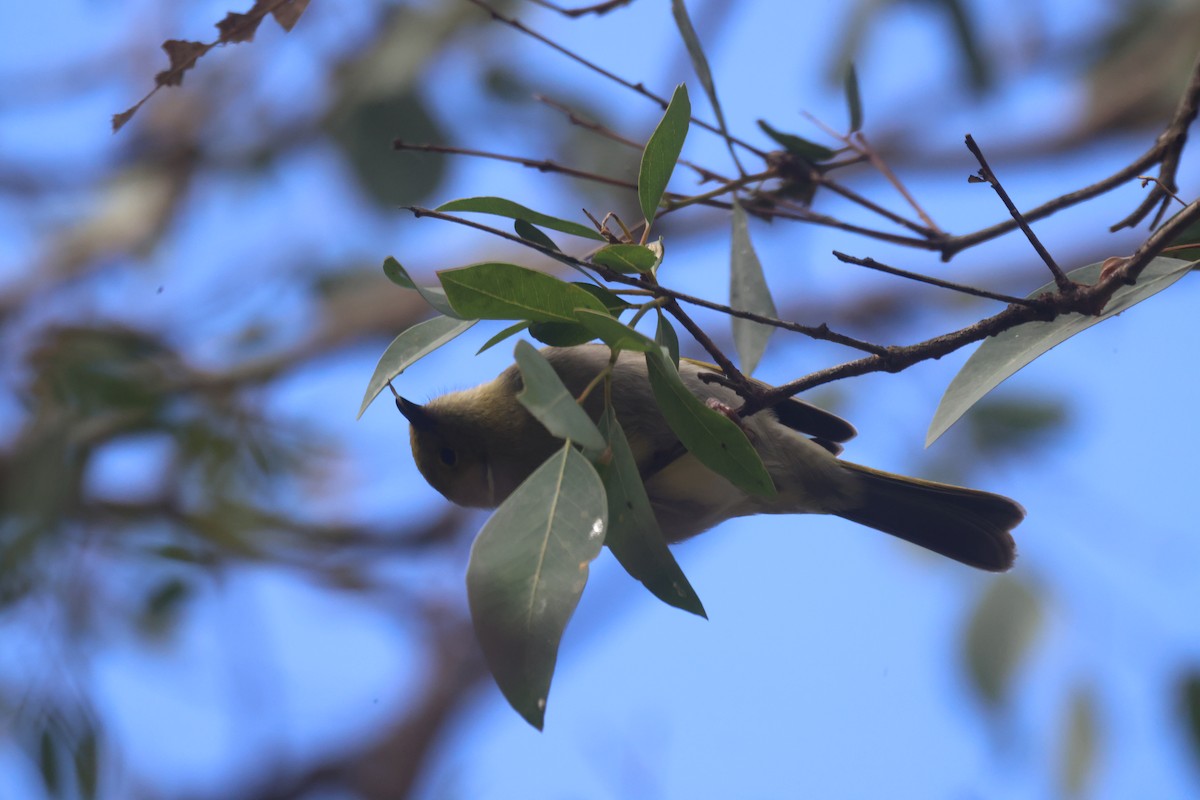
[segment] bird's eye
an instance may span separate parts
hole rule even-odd
[[[440,461],[447,467],[455,467],[457,460],[457,456],[456,451],[448,447],[444,447],[440,449],[439,454]]]

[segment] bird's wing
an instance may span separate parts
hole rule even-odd
[[[812,437],[832,452],[838,443],[849,441],[856,436],[857,431],[849,422],[834,414],[811,404],[793,397],[779,403],[773,407],[775,414],[782,424],[802,434]],[[685,361],[702,370],[711,371],[719,374],[721,370],[715,365],[689,358],[680,358],[681,363]],[[760,381],[753,381],[758,385],[766,387],[768,385]],[[836,454],[842,448],[836,448]]]

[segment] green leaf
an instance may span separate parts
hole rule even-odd
[[[587,225],[542,214],[512,201],[498,197],[485,196],[453,200],[438,206],[436,210],[442,212],[473,212],[489,214],[524,221],[537,226],[593,240],[603,241],[603,237],[593,228]]]
[[[965,657],[968,673],[976,690],[987,706],[994,709],[999,707],[1007,700],[1013,675],[1030,646],[1040,623],[1039,600],[1030,588],[1012,577],[1002,576],[993,580],[977,606],[970,621],[965,640]]]
[[[427,303],[444,316],[461,318],[451,306],[444,291],[439,287],[426,287],[415,283],[407,272],[394,257],[389,256],[384,260],[383,269],[386,277],[400,287],[417,291]]]
[[[568,443],[529,476],[489,519],[473,544],[467,571],[468,598],[474,627],[490,671],[507,700],[532,726],[541,729],[561,637],[586,584],[589,563],[599,554],[607,528],[607,505],[602,484],[592,465]]]
[[[682,149],[690,125],[691,109],[686,86],[681,83],[675,90],[661,120],[649,139],[642,155],[638,180],[638,192],[640,207],[648,225],[652,223]]]
[[[830,159],[835,155],[835,151],[828,148],[795,135],[781,132],[775,129],[764,120],[759,119],[757,123],[761,130],[787,151],[812,163],[819,163]]]
[[[1200,671],[1193,671],[1185,676],[1179,687],[1179,702],[1181,706],[1183,721],[1186,726],[1193,757],[1195,763],[1200,767]]]
[[[379,82],[369,91],[344,92],[324,124],[330,135],[323,143],[332,142],[346,160],[360,188],[380,207],[393,213],[397,207],[419,203],[442,185],[449,159],[444,153],[384,153],[382,144],[397,138],[411,142],[445,142],[451,134],[442,127],[415,78],[398,77],[393,71],[386,86]],[[403,44],[391,39],[396,50],[405,52]],[[418,28],[415,18],[409,26]]]
[[[525,386],[517,396],[518,400],[552,435],[578,443],[590,458],[598,457],[606,448],[606,442],[593,421],[563,384],[550,362],[528,342],[521,341],[515,346],[514,355]]]
[[[481,348],[477,351],[476,356],[515,334],[519,333],[529,327],[529,323],[521,321],[507,327],[497,333],[487,340]]]
[[[1083,795],[1095,763],[1098,733],[1094,702],[1090,693],[1084,690],[1077,690],[1072,695],[1069,707],[1063,752],[1061,779],[1064,797],[1075,797]]]
[[[595,336],[586,328],[576,323],[551,322],[549,323],[535,323],[529,326],[531,336],[544,344],[557,347],[571,347],[590,342]]]
[[[596,297],[614,317],[622,311],[632,307],[629,303],[607,288],[593,284],[580,282],[572,283]]]
[[[58,749],[54,736],[48,727],[43,727],[39,736],[38,764],[43,784],[51,797],[58,796],[61,789]]]
[[[535,322],[573,322],[575,308],[589,308],[603,312],[603,304],[591,294],[574,285],[544,273],[507,263],[488,262],[461,268],[440,271],[438,275],[451,303],[461,316],[479,319],[524,320]]]
[[[366,409],[387,383],[416,361],[453,339],[474,325],[477,320],[465,320],[442,316],[438,316],[417,324],[404,331],[389,344],[381,357],[369,382],[356,419],[361,417]]]
[[[513,224],[514,230],[520,238],[556,252],[561,252],[556,243],[546,234],[538,228],[523,219],[516,219]]]
[[[647,352],[645,357],[651,386],[656,400],[670,427],[687,449],[706,466],[749,493],[761,496],[772,496],[776,494],[774,485],[759,455],[747,438],[743,428],[725,415],[709,407],[684,385],[677,369],[660,350]]]
[[[969,432],[969,437],[978,453],[988,455],[1013,455],[1046,445],[1050,438],[1061,431],[1069,418],[1069,403],[1064,399],[1032,395],[1007,397],[992,395],[979,401],[976,407],[977,412],[962,419]]]
[[[611,406],[607,406],[598,424],[611,450],[611,460],[600,469],[607,497],[609,527],[605,542],[624,569],[663,602],[707,619],[703,605],[672,554],[658,525],[631,449]]]
[[[1119,287],[1100,316],[1066,314],[1048,322],[1037,321],[1023,324],[985,340],[971,356],[951,382],[942,398],[927,432],[926,446],[930,445],[979,400],[999,384],[1044,353],[1075,335],[1098,323],[1117,315],[1168,287],[1188,272],[1194,264],[1175,259],[1159,257],[1153,260],[1141,274],[1136,285]],[[1103,263],[1096,263],[1072,271],[1068,274],[1071,279],[1082,284],[1093,285],[1099,278]],[[1055,284],[1049,282],[1029,296],[1034,297],[1055,289]]]
[[[96,731],[89,723],[74,751],[74,763],[76,779],[80,795],[85,800],[94,800],[97,792],[98,764],[98,751]]]
[[[861,130],[863,122],[863,113],[860,90],[855,65],[851,62],[847,67],[845,78],[844,88],[849,117],[849,129],[852,133]]]
[[[656,343],[665,348],[674,366],[678,368],[680,357],[680,349],[678,336],[668,317],[659,310],[655,338]]]
[[[732,213],[730,306],[736,310],[749,312],[768,317],[777,317],[777,311],[765,279],[762,268],[749,236],[747,216],[740,203],[734,200]],[[751,375],[757,366],[766,348],[768,340],[774,331],[773,327],[737,317],[731,317],[732,334],[744,374]]]
[[[695,72],[711,104],[721,135],[728,141],[729,137],[725,119],[708,62],[683,0],[672,0],[671,5],[674,18],[683,39]]]
[[[658,266],[662,258],[661,248],[656,250],[644,245],[622,243],[609,245],[596,251],[590,259],[593,264],[623,273],[643,273],[650,272]]]
[[[1182,250],[1174,250],[1170,253],[1170,257],[1193,262],[1200,258],[1200,219],[1186,226],[1170,242],[1170,246],[1175,247],[1185,245],[1196,245]],[[1164,225],[1170,224],[1171,219],[1164,223]]]
[[[513,224],[515,232],[524,240],[546,249],[543,254],[556,260],[574,270],[590,276],[588,272],[578,264],[575,258],[562,254],[561,250],[551,238],[538,228],[522,219],[516,219]]]
[[[593,338],[597,338],[615,350],[629,350],[647,352],[658,347],[653,341],[609,315],[589,310],[580,310],[575,313],[581,325],[588,329]]]

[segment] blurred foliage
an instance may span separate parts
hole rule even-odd
[[[1034,396],[1001,396],[981,400],[969,415],[963,418],[972,444],[981,452],[990,456],[1018,456],[1027,453],[1030,448],[1044,445],[1063,432],[1069,420],[1069,406],[1062,399]]]
[[[3,433],[0,438],[0,619],[12,641],[33,630],[39,648],[30,665],[0,677],[0,737],[17,744],[50,797],[95,797],[106,786],[118,785],[126,761],[136,782],[138,755],[118,752],[92,707],[88,657],[103,641],[166,638],[193,600],[231,565],[257,562],[300,572],[313,581],[380,602],[390,612],[410,615],[430,677],[413,689],[396,723],[350,754],[331,754],[317,764],[262,764],[263,774],[229,788],[226,797],[306,797],[332,786],[361,797],[401,796],[412,786],[444,727],[484,673],[457,607],[442,602],[438,580],[411,581],[380,573],[397,563],[447,562],[446,550],[459,544],[463,517],[452,511],[428,520],[326,522],[305,501],[340,489],[327,470],[336,449],[319,428],[264,412],[263,394],[323,360],[341,358],[426,314],[424,305],[363,277],[358,251],[345,241],[362,233],[337,230],[303,265],[285,249],[287,234],[319,232],[320,210],[277,208],[278,217],[222,218],[224,194],[213,189],[234,175],[240,191],[279,191],[278,176],[315,143],[342,157],[364,206],[390,210],[435,194],[449,172],[445,156],[393,152],[391,140],[465,145],[498,133],[523,137],[531,154],[633,181],[638,150],[570,123],[528,97],[544,89],[513,64],[513,37],[467,3],[379,3],[358,6],[358,28],[322,14],[322,4],[277,21],[294,28],[287,42],[313,51],[310,73],[271,74],[274,39],[209,51],[185,69],[186,51],[167,53],[184,85],[159,92],[105,150],[29,169],[15,144],[0,155],[0,197],[13,225],[37,240],[19,274],[0,285]],[[1078,136],[1097,137],[1134,126],[1154,133],[1178,97],[1198,30],[1195,4],[1151,0],[1117,4],[1105,39],[1076,41],[1069,67],[1089,91],[1089,109],[1077,122]],[[986,707],[1000,713],[1018,691],[1020,667],[1035,646],[1045,601],[1039,579],[1004,577],[988,584],[964,632],[963,667]],[[6,101],[6,121],[36,125],[45,107],[76,105],[96,91],[96,74],[109,75],[122,95],[137,96],[163,55],[144,56],[154,21],[176,36],[194,11],[172,7],[83,60],[50,64],[29,77],[28,98]],[[999,454],[1043,446],[1070,416],[1065,401],[1040,397],[990,400],[968,417],[970,440],[954,474],[973,467],[971,453]],[[1041,59],[1019,60],[979,34],[972,2],[926,0],[948,31],[966,84],[982,94],[1062,53],[1041,51]],[[286,261],[289,289],[303,295],[293,332],[247,356],[245,333],[262,325],[269,303],[245,318],[220,322],[223,308],[247,297],[274,261]],[[1070,697],[1062,766],[1062,789],[1084,793],[1102,736],[1102,686]],[[121,304],[95,302],[90,295],[123,282],[147,280],[148,267],[179,278],[199,298],[220,298],[208,309],[156,318],[151,308],[123,294]],[[915,304],[903,289],[821,303],[823,320],[863,320],[886,331],[908,322]],[[899,1],[863,0],[844,31],[828,33],[844,43],[830,71],[840,81]],[[461,88],[437,69],[468,49],[482,62],[474,87],[486,96],[480,117],[446,113],[448,87]],[[643,110],[644,131],[614,119],[592,85],[554,99],[578,117],[644,142],[658,109]],[[1190,673],[1176,690],[1192,753],[1200,764],[1200,676]],[[230,242],[276,222],[265,263],[246,264]],[[156,445],[130,474],[99,474],[109,457]],[[633,199],[589,188],[588,207],[627,206]],[[218,30],[223,42],[243,39],[258,23],[244,18]],[[226,226],[227,234],[189,239],[189,226],[197,219]],[[251,8],[267,14],[303,4],[258,1]],[[392,247],[372,240],[365,245],[375,263]],[[787,69],[786,55],[774,54],[771,69]],[[893,124],[919,127],[928,121],[896,118]]]
[[[1178,689],[1178,704],[1181,716],[1189,737],[1189,742],[1193,756],[1198,766],[1200,766],[1200,670],[1194,670],[1183,678]]]
[[[1098,736],[1099,727],[1096,715],[1095,702],[1090,692],[1078,688],[1071,696],[1068,707],[1063,751],[1061,761],[1062,765],[1061,782],[1063,796],[1077,797],[1085,794],[1097,760]]]
[[[989,710],[997,711],[1005,707],[1010,697],[1018,668],[1026,657],[1041,623],[1041,599],[1034,589],[1016,577],[1004,575],[991,582],[983,594],[970,618],[964,641],[964,655],[967,673],[976,692]]]

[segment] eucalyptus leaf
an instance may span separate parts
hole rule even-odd
[[[977,692],[988,707],[997,709],[1007,700],[1014,674],[1032,643],[1040,623],[1041,611],[1038,599],[1029,587],[1012,577],[1002,576],[992,581],[973,613],[966,633],[964,653],[968,674]]]
[[[606,449],[606,442],[593,421],[563,384],[557,373],[544,355],[527,342],[519,341],[514,350],[514,356],[522,377],[523,389],[517,396],[518,401],[554,436],[572,441],[580,445],[591,459],[597,457]]]
[[[538,245],[552,251],[561,252],[560,248],[551,238],[540,229],[523,219],[516,219],[513,224],[514,230],[520,238]]]
[[[760,119],[757,123],[761,130],[787,151],[812,163],[818,163],[829,160],[835,155],[835,151],[827,147],[810,141],[796,135],[778,131],[765,121]]]
[[[92,725],[88,724],[76,746],[73,756],[75,771],[76,782],[79,789],[79,795],[85,800],[92,800],[96,797],[99,765],[98,760],[98,747],[96,730]]]
[[[639,170],[638,185],[639,204],[648,225],[652,223],[682,149],[690,125],[691,109],[686,86],[680,83],[676,88],[663,116],[644,148]]]
[[[705,92],[712,107],[721,136],[729,142],[729,136],[726,122],[716,89],[709,64],[683,0],[671,0],[672,13],[692,63],[693,69]]]
[[[855,65],[851,62],[847,67],[844,84],[844,89],[848,111],[850,132],[857,132],[862,128],[863,120],[863,113],[859,83]]]
[[[740,203],[735,200],[733,204],[732,217],[730,288],[730,307],[737,310],[754,313],[766,317],[777,317],[777,311],[766,282],[760,262],[754,250],[749,234],[747,216]],[[767,343],[775,328],[738,317],[731,317],[732,335],[741,363],[742,371],[749,376],[753,373],[766,349]]]
[[[1168,287],[1181,278],[1192,268],[1193,262],[1160,257],[1153,260],[1141,274],[1136,285],[1119,287],[1100,316],[1088,316],[1074,313],[1060,316],[1050,322],[1034,321],[1017,326],[984,341],[970,357],[948,386],[933,417],[926,439],[926,446],[932,444],[955,422],[992,389],[1038,357],[1064,341],[1094,325],[1117,315]],[[1067,275],[1075,282],[1092,286],[1098,279],[1104,264],[1096,263],[1072,271]],[[1029,296],[1034,297],[1056,289],[1055,283],[1048,283]]]
[[[558,347],[573,347],[589,342],[595,337],[587,328],[577,323],[554,322],[534,323],[529,326],[530,335],[543,344]]]
[[[607,497],[609,527],[605,542],[624,569],[663,602],[707,619],[703,605],[672,554],[658,525],[631,449],[611,406],[607,406],[598,424],[611,450],[611,460],[600,469]]]
[[[506,327],[491,337],[481,346],[476,355],[480,354],[510,337],[528,328],[530,323],[522,321]]]
[[[672,430],[688,450],[707,467],[749,493],[761,496],[774,496],[776,489],[759,455],[747,438],[743,428],[724,414],[709,407],[685,386],[677,369],[660,349],[646,353],[645,358],[652,390],[659,407]]]
[[[1063,751],[1061,779],[1064,797],[1084,796],[1088,781],[1094,771],[1098,736],[1096,713],[1092,694],[1080,688],[1073,693],[1067,712],[1068,716]]]
[[[604,306],[595,296],[577,286],[547,274],[509,263],[487,262],[466,267],[440,271],[438,275],[452,305],[460,315],[480,319],[523,320],[534,322],[574,322],[573,311],[577,308],[589,308],[603,312]]]
[[[644,273],[649,272],[656,268],[661,261],[661,251],[657,252],[649,247],[637,244],[618,243],[606,246],[596,251],[591,257],[591,263],[623,273]]]
[[[672,324],[665,314],[658,311],[655,341],[666,350],[674,366],[678,368],[680,357],[680,348],[678,336]]]
[[[645,352],[658,348],[656,343],[618,320],[609,315],[585,309],[576,311],[576,316],[580,323],[591,332],[593,338],[597,338],[615,350],[629,350]]]
[[[389,256],[384,261],[383,270],[386,277],[398,286],[417,291],[427,303],[444,316],[461,318],[459,314],[452,308],[443,290],[436,286],[424,286],[417,284],[394,257]]]
[[[572,283],[597,298],[612,316],[617,316],[621,311],[633,307],[629,303],[607,288],[590,283],[574,282]]]
[[[483,196],[453,200],[438,206],[436,210],[440,212],[470,212],[483,213],[518,220],[523,220],[533,225],[593,240],[603,241],[603,236],[590,226],[540,213],[510,200],[491,196]]]
[[[1200,767],[1200,670],[1194,670],[1183,677],[1179,687],[1178,701],[1181,708],[1182,721],[1185,725],[1194,764]]]
[[[61,790],[61,783],[58,745],[49,727],[43,727],[39,735],[38,764],[43,784],[51,797],[58,796]]]
[[[367,386],[362,403],[356,418],[360,418],[370,404],[388,382],[418,360],[456,337],[474,325],[477,320],[465,320],[444,316],[437,316],[415,325],[404,331],[389,344],[380,358]]]
[[[467,571],[468,600],[475,630],[489,668],[506,699],[532,726],[542,730],[550,685],[562,636],[586,583],[589,563],[599,554],[607,529],[607,505],[603,485],[591,463],[568,443],[540,467],[505,500],[481,530],[472,548]]]

